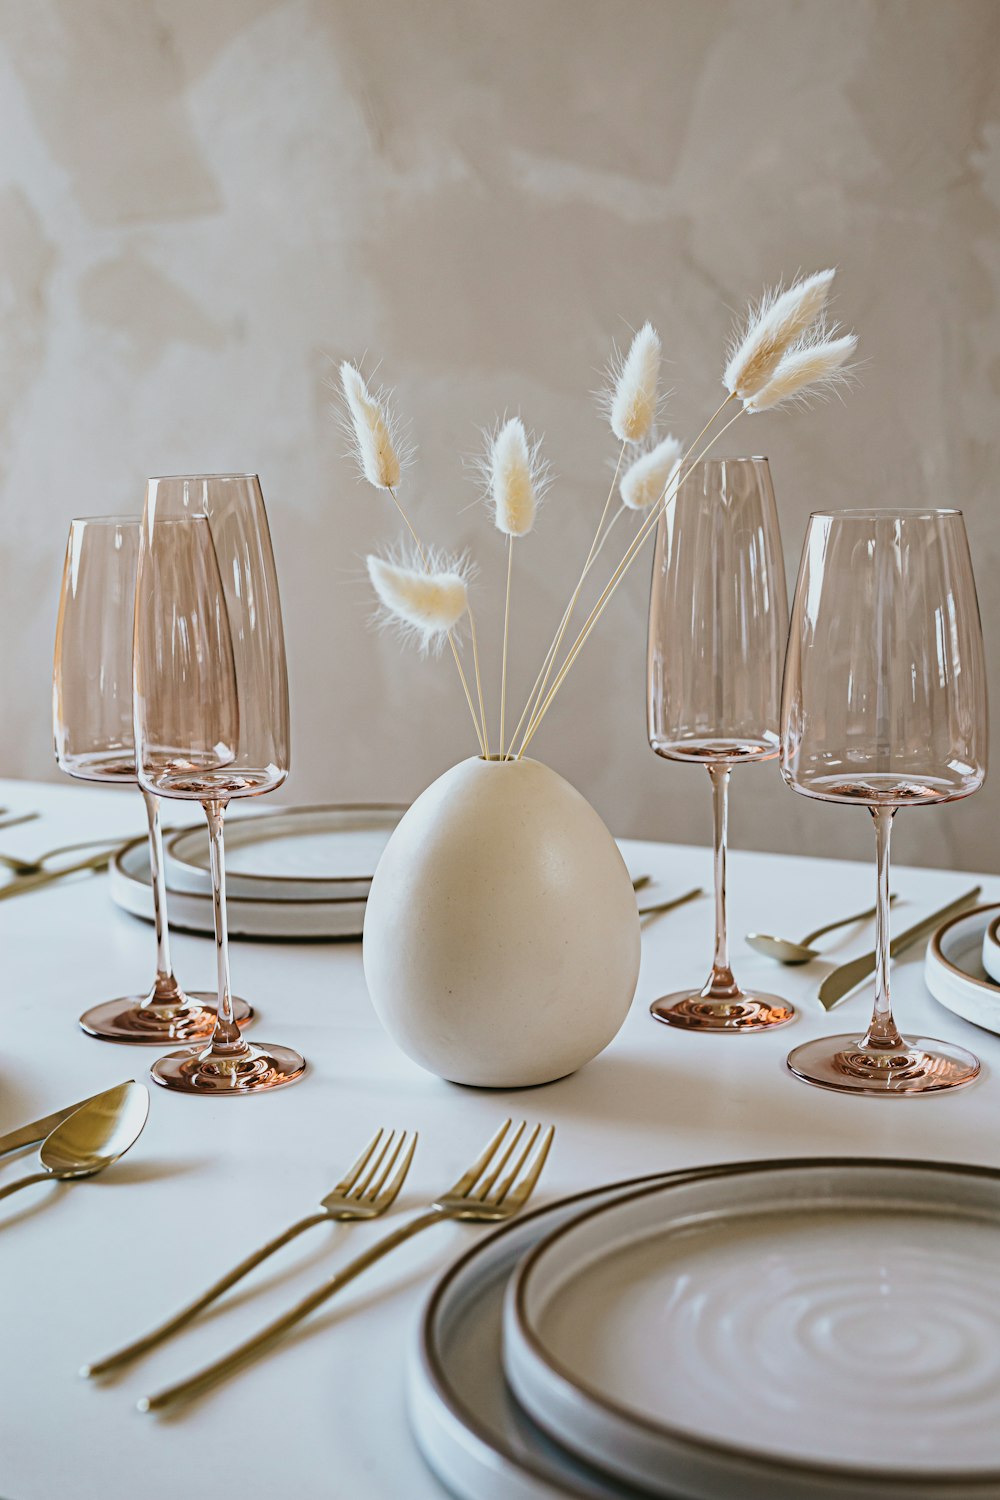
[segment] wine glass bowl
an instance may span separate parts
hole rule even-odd
[[[974,793],[984,782],[987,764],[987,699],[982,633],[970,552],[962,513],[955,510],[896,510],[875,508],[816,513],[810,518],[793,607],[783,686],[781,772],[787,784],[802,795],[829,802],[867,805],[875,821],[878,865],[877,966],[874,1012],[867,1033],[824,1038],[795,1049],[787,1059],[790,1070],[805,1081],[840,1091],[887,1094],[928,1092],[969,1083],[979,1074],[978,1059],[961,1047],[929,1039],[904,1040],[896,1027],[889,1000],[889,846],[892,821],[898,808],[951,802]]]
[[[699,991],[673,993],[655,1001],[650,1010],[657,1021],[687,1029],[718,1031],[759,1031],[792,1021],[796,1011],[780,997],[743,991],[733,976],[729,961],[726,910],[726,864],[729,779],[733,766],[771,761],[779,755],[781,673],[788,618],[783,558],[777,512],[766,458],[717,459],[694,464],[681,481],[676,499],[658,522],[650,599],[647,662],[647,711],[649,744],[665,759],[705,765],[712,780],[715,830],[716,948],[708,980]]]
[[[78,517],[70,526],[60,597],[53,668],[53,733],[57,765],[71,777],[91,782],[137,784],[132,695],[132,657],[135,583],[140,541],[139,516]],[[154,921],[157,935],[157,965],[154,983],[145,995],[126,996],[90,1007],[80,1019],[82,1029],[101,1040],[161,1045],[210,1037],[216,1022],[212,996],[182,991],[171,968],[158,800],[148,788],[143,792],[149,829],[149,852]],[[244,1000],[235,1003],[236,1018],[246,1021],[253,1013]]]
[[[294,1049],[270,1044],[250,1045],[235,1025],[230,981],[226,911],[223,818],[230,799],[261,795],[283,784],[290,761],[287,674],[277,579],[263,499],[256,475],[158,477],[148,482],[136,588],[134,648],[134,718],[139,782],[147,790],[165,798],[202,803],[209,827],[218,974],[218,1018],[208,1046],[171,1053],[154,1064],[150,1075],[161,1085],[184,1092],[233,1094],[261,1091],[292,1083],[302,1075],[306,1063]]]

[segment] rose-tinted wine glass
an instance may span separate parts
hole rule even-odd
[[[58,614],[53,681],[53,728],[57,764],[69,775],[89,782],[137,784],[132,707],[132,648],[135,582],[140,538],[139,516],[100,516],[75,519],[70,526]],[[171,965],[158,797],[143,791],[149,830],[149,857],[157,949],[156,976],[148,993],[109,1000],[87,1010],[79,1021],[86,1033],[105,1040],[160,1045],[209,1038],[216,1024],[215,995],[183,992]],[[244,1000],[234,1001],[235,1018],[245,1022],[253,1013]]]
[[[803,795],[837,803],[866,805],[874,818],[877,850],[877,961],[873,1015],[866,1033],[823,1037],[792,1050],[787,1065],[799,1079],[836,1091],[888,1095],[922,1093],[968,1084],[980,1071],[975,1055],[950,1042],[900,1036],[892,1014],[889,992],[889,852],[892,821],[898,808],[950,802],[976,792],[985,780],[987,756],[987,696],[981,625],[967,535],[961,511],[860,509],[813,514],[808,527],[793,608],[783,690],[781,771],[789,786]]]
[[[228,801],[272,792],[284,782],[290,765],[287,673],[277,580],[263,497],[255,474],[155,478],[148,482],[136,588],[134,655],[135,738],[140,785],[161,797],[201,802],[208,820],[218,967],[218,1020],[208,1047],[177,1051],[159,1059],[150,1072],[156,1082],[182,1092],[235,1094],[264,1091],[297,1081],[305,1069],[304,1059],[289,1047],[246,1041],[235,1024],[231,995],[226,914],[223,821]]]
[[[649,611],[647,678],[648,736],[654,752],[669,759],[705,765],[712,780],[714,804],[715,949],[709,977],[699,990],[671,993],[653,1002],[651,1015],[668,1025],[709,1032],[760,1031],[792,1021],[796,1011],[787,1001],[770,994],[743,991],[732,974],[728,948],[726,895],[728,787],[732,766],[764,762],[778,756],[781,673],[788,621],[784,567],[777,512],[766,457],[709,460],[693,465],[679,486],[677,497],[658,522]]]

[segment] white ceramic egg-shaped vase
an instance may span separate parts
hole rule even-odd
[[[364,930],[364,968],[373,1005],[388,1033],[411,1058],[431,1072],[456,1083],[490,1087],[536,1086],[573,1072],[605,1048],[622,1026],[634,993],[639,971],[640,933],[635,894],[621,854],[601,818],[575,788],[548,767],[530,759],[502,762],[471,758],[448,770],[415,801],[395,830],[380,860],[367,902]]]

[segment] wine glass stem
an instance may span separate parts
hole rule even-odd
[[[730,968],[727,925],[726,874],[728,816],[728,792],[731,769],[728,765],[713,765],[708,767],[713,789],[715,903],[715,948],[711,974],[702,994],[713,998],[730,999],[741,993]]]
[[[156,980],[151,994],[143,1004],[143,1008],[180,1007],[180,993],[172,968],[169,947],[166,901],[165,880],[163,868],[162,843],[158,797],[144,789],[142,793],[147,814],[148,826],[149,856],[157,950]]]
[[[247,1051],[247,1046],[234,1019],[229,966],[223,828],[225,803],[216,799],[204,804],[209,829],[218,979],[218,1001],[217,1020],[211,1043],[211,1052],[231,1056]]]
[[[875,823],[877,850],[876,966],[875,977],[875,999],[872,1017],[862,1045],[874,1049],[900,1051],[906,1046],[896,1026],[891,1011],[889,984],[890,942],[890,837],[895,808],[876,805],[869,807]]]

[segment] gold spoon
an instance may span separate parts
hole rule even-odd
[[[146,1086],[130,1080],[94,1097],[62,1122],[47,1136],[40,1149],[39,1158],[42,1170],[15,1181],[0,1190],[0,1200],[28,1185],[48,1180],[71,1180],[92,1176],[102,1171],[126,1153],[142,1133],[148,1115],[149,1097]]]
[[[790,965],[804,964],[819,956],[820,951],[810,946],[818,938],[843,926],[870,918],[875,915],[877,908],[873,907],[825,925],[809,933],[799,943],[765,934],[751,933],[746,935],[746,941],[751,948],[782,963]],[[896,899],[895,894],[890,894],[890,903]]]

